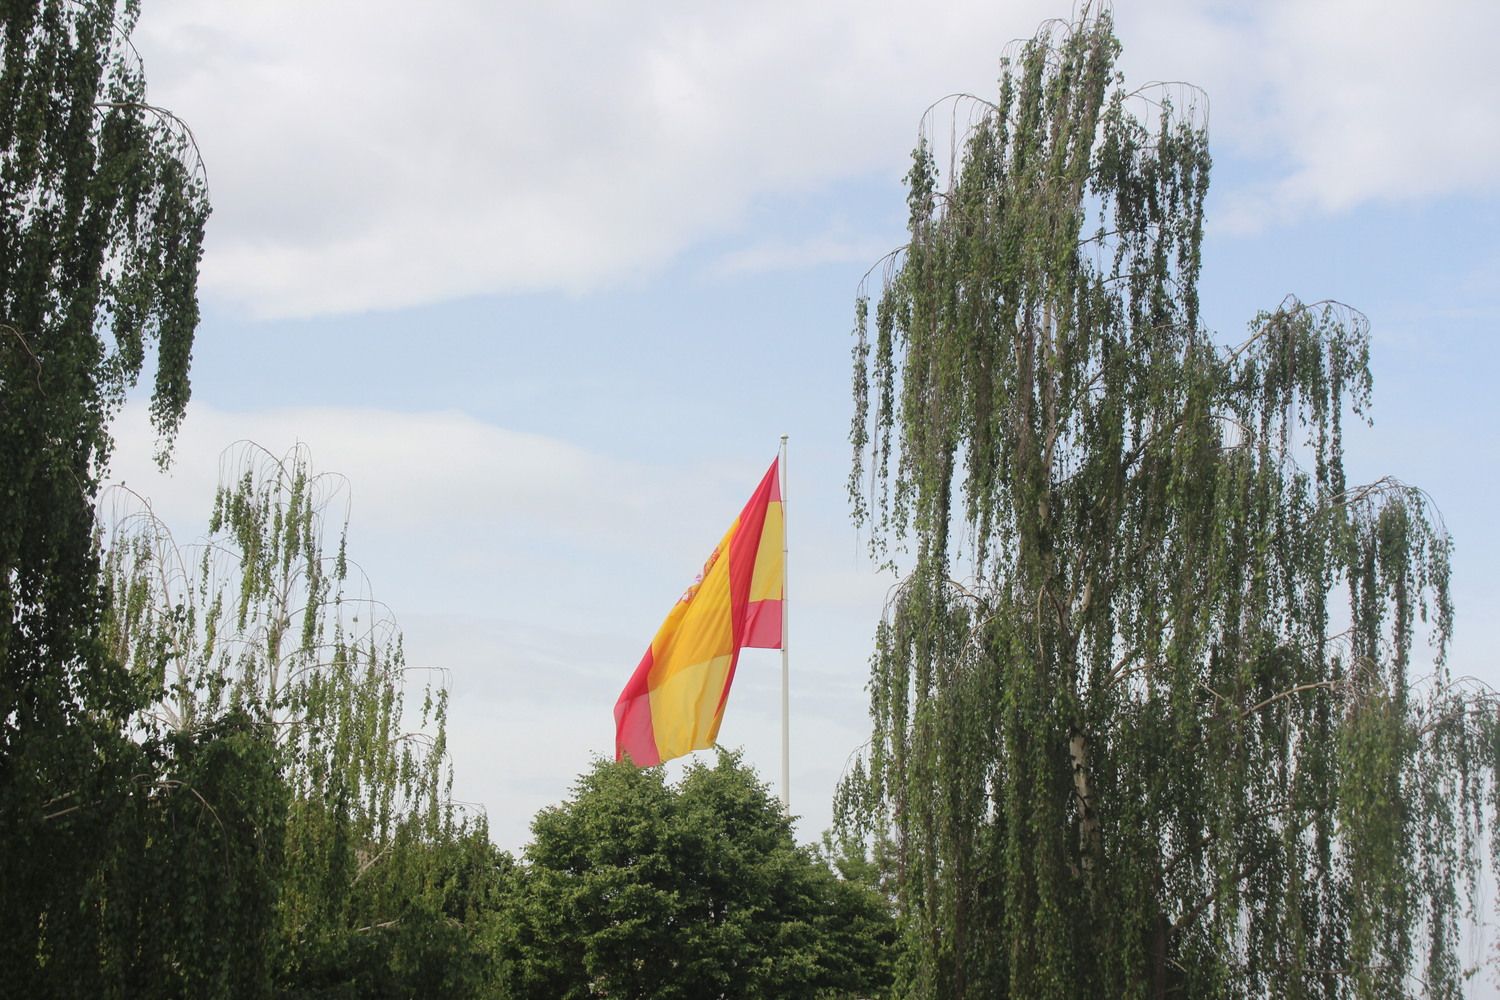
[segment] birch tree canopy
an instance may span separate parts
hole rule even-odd
[[[888,857],[906,928],[897,994],[914,997],[1365,997],[1461,995],[1460,920],[1474,911],[1483,837],[1493,828],[1496,702],[1448,675],[1450,537],[1423,491],[1388,478],[1362,486],[1345,479],[1345,430],[1370,420],[1369,324],[1353,307],[1289,298],[1252,319],[1247,337],[1225,340],[1201,325],[1197,289],[1209,169],[1205,97],[1183,84],[1132,88],[1114,69],[1119,48],[1107,11],[1048,25],[1005,60],[997,98],[946,98],[926,115],[908,179],[909,243],[872,271],[877,287],[857,298],[850,500],[878,558],[909,567],[877,631],[870,684],[873,739],[842,782],[836,810],[846,828],[874,839]]]

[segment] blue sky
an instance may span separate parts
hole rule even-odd
[[[277,452],[304,441],[317,464],[351,479],[350,550],[402,624],[409,661],[452,671],[454,796],[484,805],[497,843],[518,849],[537,808],[561,800],[594,754],[612,753],[612,704],[657,626],[771,460],[782,432],[791,435],[789,509],[793,660],[792,802],[804,840],[828,826],[831,791],[850,752],[867,738],[864,689],[871,635],[891,580],[872,570],[846,514],[852,299],[865,268],[904,239],[903,175],[923,109],[947,92],[992,93],[1001,48],[1066,7],[953,3],[934,16],[883,5],[772,3],[744,9],[702,4],[201,4],[149,1],[136,34],[154,99],[191,123],[206,161],[213,204],[189,413],[169,476],[150,470],[151,436],[138,406],[121,415],[115,475],[149,496],[180,537],[195,537],[206,521],[221,449],[246,436]],[[1323,0],[1241,5],[1177,1],[1117,6],[1127,81],[1193,79],[1210,93],[1214,177],[1202,288],[1205,321],[1226,341],[1286,294],[1348,301],[1371,317],[1376,425],[1349,441],[1355,478],[1395,475],[1431,492],[1456,540],[1454,669],[1497,683],[1496,437],[1500,96],[1486,45],[1500,33],[1500,10],[1487,1],[1389,5]],[[745,654],[721,735],[772,780],[778,771],[778,655],[754,650]]]

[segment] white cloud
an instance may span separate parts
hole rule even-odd
[[[559,530],[587,531],[601,485],[634,472],[621,464],[560,440],[492,426],[456,411],[409,413],[376,409],[305,407],[238,413],[192,404],[174,451],[173,467],[166,478],[157,478],[148,460],[152,445],[140,407],[128,407],[117,423],[121,437],[112,467],[116,478],[134,481],[143,478],[165,490],[170,519],[182,516],[194,498],[201,511],[211,499],[221,453],[234,441],[250,440],[279,456],[300,441],[308,445],[315,468],[336,470],[353,483],[358,517],[373,520],[384,529],[398,527],[414,517],[429,519],[438,511],[456,520],[482,516],[547,524]],[[625,510],[638,511],[642,507],[635,495],[619,498]]]
[[[1230,231],[1255,231],[1303,217],[1341,213],[1371,202],[1409,202],[1458,194],[1493,195],[1500,187],[1500,79],[1491,71],[1493,39],[1500,31],[1500,6],[1486,0],[1448,0],[1427,4],[1349,0],[1276,0],[1255,6],[1255,16],[1216,11],[1211,18],[1187,13],[1187,54],[1178,58],[1213,97],[1212,136],[1216,148],[1244,159],[1259,176],[1226,193],[1224,214],[1212,221]],[[1134,39],[1126,35],[1127,56]]]
[[[728,474],[701,466],[659,467],[615,460],[558,439],[501,428],[454,411],[403,413],[388,410],[308,407],[235,414],[194,403],[176,443],[172,471],[159,475],[151,462],[153,443],[144,413],[129,407],[116,424],[119,441],[111,476],[151,499],[155,511],[181,541],[194,541],[203,532],[227,445],[250,439],[280,457],[297,442],[306,444],[314,471],[336,473],[348,481],[349,555],[369,579],[374,596],[402,612],[448,613],[556,620],[597,608],[595,620],[606,623],[647,619],[682,589],[737,509],[754,473]],[[344,517],[345,500],[340,499],[330,516]]]
[[[699,239],[735,228],[756,196],[802,190],[873,168],[898,173],[928,95],[959,82],[992,90],[996,53],[1010,32],[990,6],[971,1],[933,17],[913,9],[870,11],[850,3],[821,5],[787,2],[754,6],[447,3],[416,8],[392,3],[207,5],[164,1],[149,6],[138,35],[154,97],[191,123],[205,152],[215,210],[202,280],[207,294],[262,316],[344,312],[409,305],[476,293],[538,289],[588,289],[649,273]],[[1039,15],[1011,10],[1006,18],[1025,26]]]
[[[138,33],[155,98],[193,124],[206,156],[215,207],[203,277],[205,292],[236,309],[276,316],[384,309],[483,293],[541,289],[584,291],[647,276],[703,239],[737,232],[756,201],[882,172],[898,178],[921,111],[934,97],[957,90],[992,93],[1000,49],[1063,8],[1037,0],[1001,7],[969,0],[932,12],[909,5],[781,2],[755,5],[449,2],[415,8],[383,0],[359,5],[293,3],[211,4],[161,0],[149,5]],[[1500,156],[1500,78],[1489,72],[1489,40],[1500,32],[1500,7],[1487,0],[1449,0],[1424,5],[1337,0],[1276,0],[1249,8],[1212,0],[1163,0],[1118,11],[1129,79],[1186,79],[1204,85],[1213,100],[1215,145],[1258,163],[1259,179],[1230,196],[1230,227],[1257,225],[1305,212],[1338,212],[1368,201],[1493,190]],[[729,271],[817,262],[871,238],[864,233],[845,246],[769,242],[723,260]]]

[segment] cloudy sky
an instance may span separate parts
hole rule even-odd
[[[850,327],[855,289],[870,264],[903,241],[903,174],[924,108],[947,93],[992,95],[1004,46],[1069,8],[1035,1],[946,3],[936,15],[911,4],[491,3],[149,2],[136,33],[154,99],[192,124],[206,164],[214,210],[202,272],[204,315],[194,353],[194,396],[170,476],[150,470],[151,437],[138,407],[122,415],[115,471],[189,539],[203,531],[222,449],[244,437],[279,452],[299,441],[352,484],[350,550],[403,627],[409,661],[451,671],[455,797],[484,805],[497,843],[519,848],[536,809],[561,799],[593,755],[613,752],[612,704],[662,618],[789,434],[793,706],[792,805],[804,840],[828,826],[832,789],[850,753],[868,738],[864,694],[870,638],[891,580],[873,571],[846,515]],[[1500,251],[1500,78],[1488,68],[1500,10],[1491,0],[1225,2],[1120,3],[1116,13],[1127,81],[1193,81],[1208,92],[1215,169],[1203,284],[1205,319],[1227,341],[1286,294],[1349,301],[1369,314],[1374,332],[1375,426],[1349,443],[1356,476],[1394,475],[1430,490],[1456,540],[1454,669],[1496,681],[1499,533],[1494,524]],[[778,772],[779,656],[754,650],[745,654],[721,735],[772,780]]]

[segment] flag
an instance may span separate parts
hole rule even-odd
[[[671,609],[615,705],[617,761],[628,757],[638,766],[651,766],[715,743],[741,648],[781,648],[783,633],[784,520],[778,461],[774,461],[744,508],[708,558],[698,578]]]

